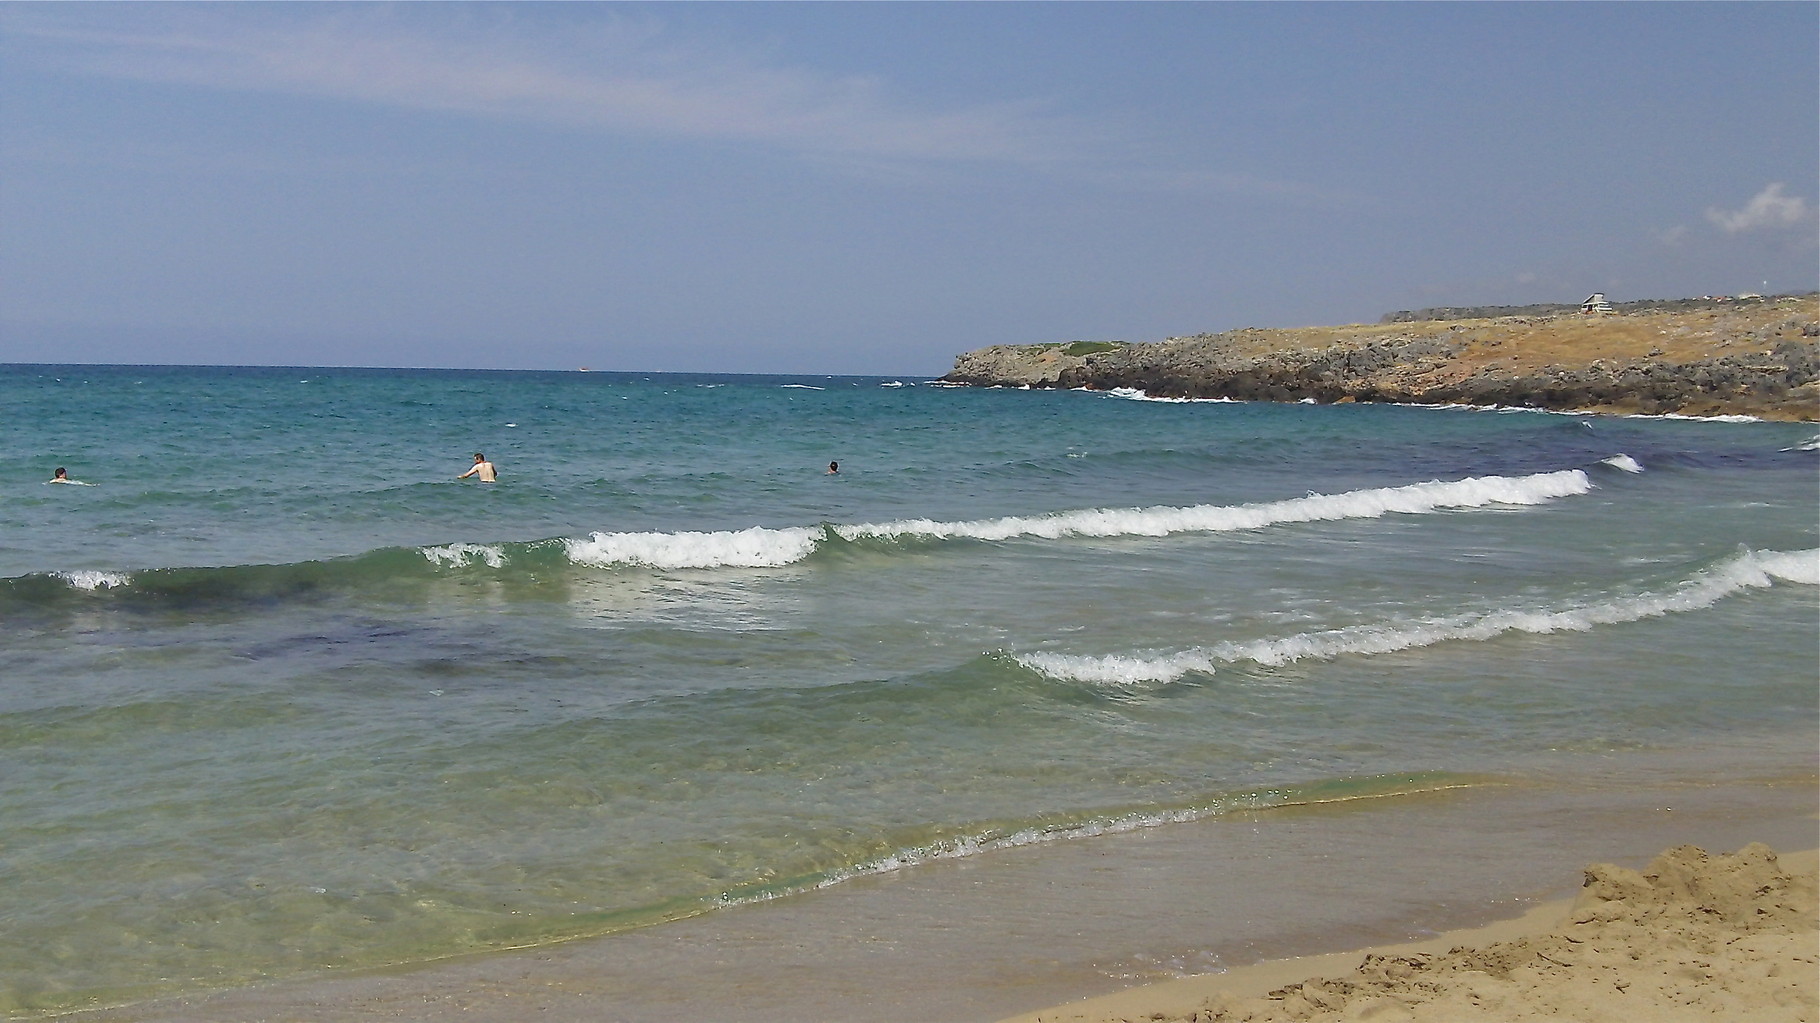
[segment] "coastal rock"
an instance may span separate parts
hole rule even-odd
[[[1775,419],[1813,421],[1820,411],[1820,296],[1810,294],[1727,304],[1675,302],[1620,315],[1553,314],[1452,321],[1393,321],[1379,324],[1268,330],[1253,328],[1136,344],[1113,342],[994,346],[960,355],[945,382],[1043,388],[1136,389],[1158,397],[1328,403],[1358,401],[1527,407],[1566,410],[1695,415],[1744,414]]]

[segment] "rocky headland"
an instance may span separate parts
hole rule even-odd
[[[1568,311],[1462,319],[1425,319],[1421,313],[1394,313],[1378,324],[1278,329],[1250,328],[1140,343],[1098,341],[993,346],[959,355],[945,382],[992,386],[1139,390],[1156,397],[1335,403],[1359,401],[1543,408],[1551,410],[1703,416],[1740,415],[1799,422],[1820,419],[1820,295],[1631,303],[1606,314]]]

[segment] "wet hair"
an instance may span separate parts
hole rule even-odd
[[[474,456],[477,461],[484,461],[485,459],[484,454],[480,452],[476,452]]]
[[[67,471],[65,467],[59,466],[54,470],[54,477],[60,477],[66,475]]]

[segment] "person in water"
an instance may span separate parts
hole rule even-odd
[[[832,475],[837,473],[838,475],[839,469],[838,461],[830,461],[826,474]]]
[[[476,452],[474,456],[474,465],[467,471],[456,478],[462,479],[476,475],[481,483],[495,483],[497,478],[495,465],[487,460],[483,453]]]
[[[67,471],[65,467],[58,466],[54,471],[53,478],[46,482],[50,483],[67,484],[72,484],[76,482],[68,478]]]

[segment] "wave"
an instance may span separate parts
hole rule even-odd
[[[1638,474],[1644,471],[1643,466],[1627,454],[1619,454],[1603,460],[1601,464],[1608,465],[1628,473]]]
[[[1083,656],[1042,652],[1010,656],[1027,669],[1063,681],[1118,687],[1167,684],[1191,673],[1213,674],[1219,665],[1248,662],[1272,667],[1304,659],[1331,659],[1343,656],[1390,653],[1455,641],[1486,641],[1511,633],[1547,634],[1566,631],[1589,631],[1597,626],[1624,623],[1707,608],[1728,597],[1781,582],[1820,586],[1820,548],[1794,552],[1743,552],[1694,575],[1671,591],[1624,596],[1558,609],[1511,609],[1404,624],[1359,626],[1273,638],[1221,643],[1172,653]]]
[[[1593,487],[1585,471],[1576,469],[1511,478],[1497,476],[1354,491],[1246,505],[1088,509],[1047,514],[958,521],[915,519],[876,523],[714,532],[593,533],[588,539],[564,541],[572,561],[595,566],[632,565],[662,568],[777,567],[806,559],[832,538],[847,541],[916,539],[1003,541],[1023,538],[1056,539],[1075,537],[1165,536],[1185,532],[1216,532],[1255,529],[1281,524],[1377,517],[1392,513],[1414,514],[1499,505],[1525,506],[1589,492]]]
[[[752,527],[744,530],[711,532],[596,532],[586,539],[564,539],[563,544],[568,557],[573,563],[601,567],[624,565],[671,569],[692,569],[730,567],[779,567],[805,559],[818,548],[827,530],[803,527],[781,528]]]
[[[1173,397],[1154,396],[1143,390],[1134,388],[1118,387],[1103,392],[1087,388],[1075,389],[1086,392],[1103,394],[1108,397],[1127,400],[1167,403],[1246,403],[1241,399],[1227,397],[1205,398]]]
[[[288,564],[150,569],[128,572],[88,570],[43,573],[0,580],[0,599],[35,604],[101,597],[186,605],[197,602],[279,598],[342,588],[406,586],[479,571],[501,582],[536,583],[568,568],[688,570],[785,567],[842,545],[865,544],[887,551],[904,542],[1135,537],[1261,529],[1278,525],[1481,508],[1529,506],[1589,492],[1593,486],[1585,470],[1573,469],[1515,477],[1491,476],[1350,491],[1253,504],[1084,509],[1047,514],[958,521],[911,519],[886,522],[710,531],[595,532],[586,537],[488,544],[465,542],[410,548],[385,548],[350,557]],[[1642,471],[1625,455],[1607,461],[1626,472]]]
[[[864,861],[788,880],[727,891],[711,900],[712,905],[727,906],[762,902],[830,887],[860,877],[891,873],[935,861],[964,858],[1015,848],[1123,833],[1200,820],[1236,812],[1255,812],[1397,798],[1502,784],[1495,778],[1438,772],[1336,779],[1210,796],[1182,804],[1051,819],[1005,827],[985,828],[901,847]]]
[[[130,575],[126,574],[91,570],[79,570],[77,571],[51,573],[56,578],[60,578],[76,589],[86,591],[123,586],[130,583]]]

